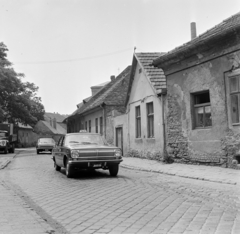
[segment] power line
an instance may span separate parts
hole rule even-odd
[[[86,57],[80,58],[71,59],[61,60],[45,61],[29,62],[17,62],[13,64],[46,64],[57,63],[72,62],[88,60],[93,59],[105,57],[116,54],[118,54],[128,51],[132,50],[132,48],[128,48],[123,50],[122,50],[109,53],[105,54],[98,55]]]

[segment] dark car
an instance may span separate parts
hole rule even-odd
[[[36,148],[37,154],[39,154],[41,152],[52,152],[53,149],[56,144],[54,140],[55,139],[49,138],[39,138],[37,143]]]
[[[99,134],[95,133],[80,132],[78,133],[70,133],[65,135],[61,137],[56,145],[53,150],[53,156],[54,166],[56,171],[60,171],[61,167],[65,168],[67,178],[73,177],[75,169],[100,169],[109,170],[111,176],[117,176],[120,162],[122,162],[122,152],[120,148],[113,146],[109,146],[105,139]]]

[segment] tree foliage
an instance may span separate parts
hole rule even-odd
[[[29,124],[30,126],[34,126],[38,120],[43,120],[45,111],[43,106],[41,102],[41,98],[36,96],[38,88],[35,84],[28,82],[23,82],[22,79],[24,75],[20,73],[16,73],[12,67],[12,65],[7,59],[7,55],[6,53],[8,50],[4,43],[0,43],[0,122],[7,121],[10,123],[15,123]]]

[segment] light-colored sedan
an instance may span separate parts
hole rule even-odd
[[[56,144],[54,140],[55,139],[49,138],[39,138],[36,146],[36,151],[38,155],[41,152],[52,152],[53,149]]]

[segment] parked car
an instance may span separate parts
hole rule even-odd
[[[67,177],[73,177],[76,169],[98,169],[109,170],[111,176],[117,176],[120,162],[122,162],[122,152],[120,148],[113,146],[109,146],[105,139],[99,134],[95,133],[90,133],[83,131],[77,133],[72,133],[66,134],[61,137],[56,145],[53,150],[53,156],[54,166],[56,171],[60,171],[62,167],[65,168],[65,172]]]
[[[54,140],[55,139],[49,138],[39,138],[36,146],[36,151],[38,155],[41,152],[52,152],[53,149],[56,144]]]

